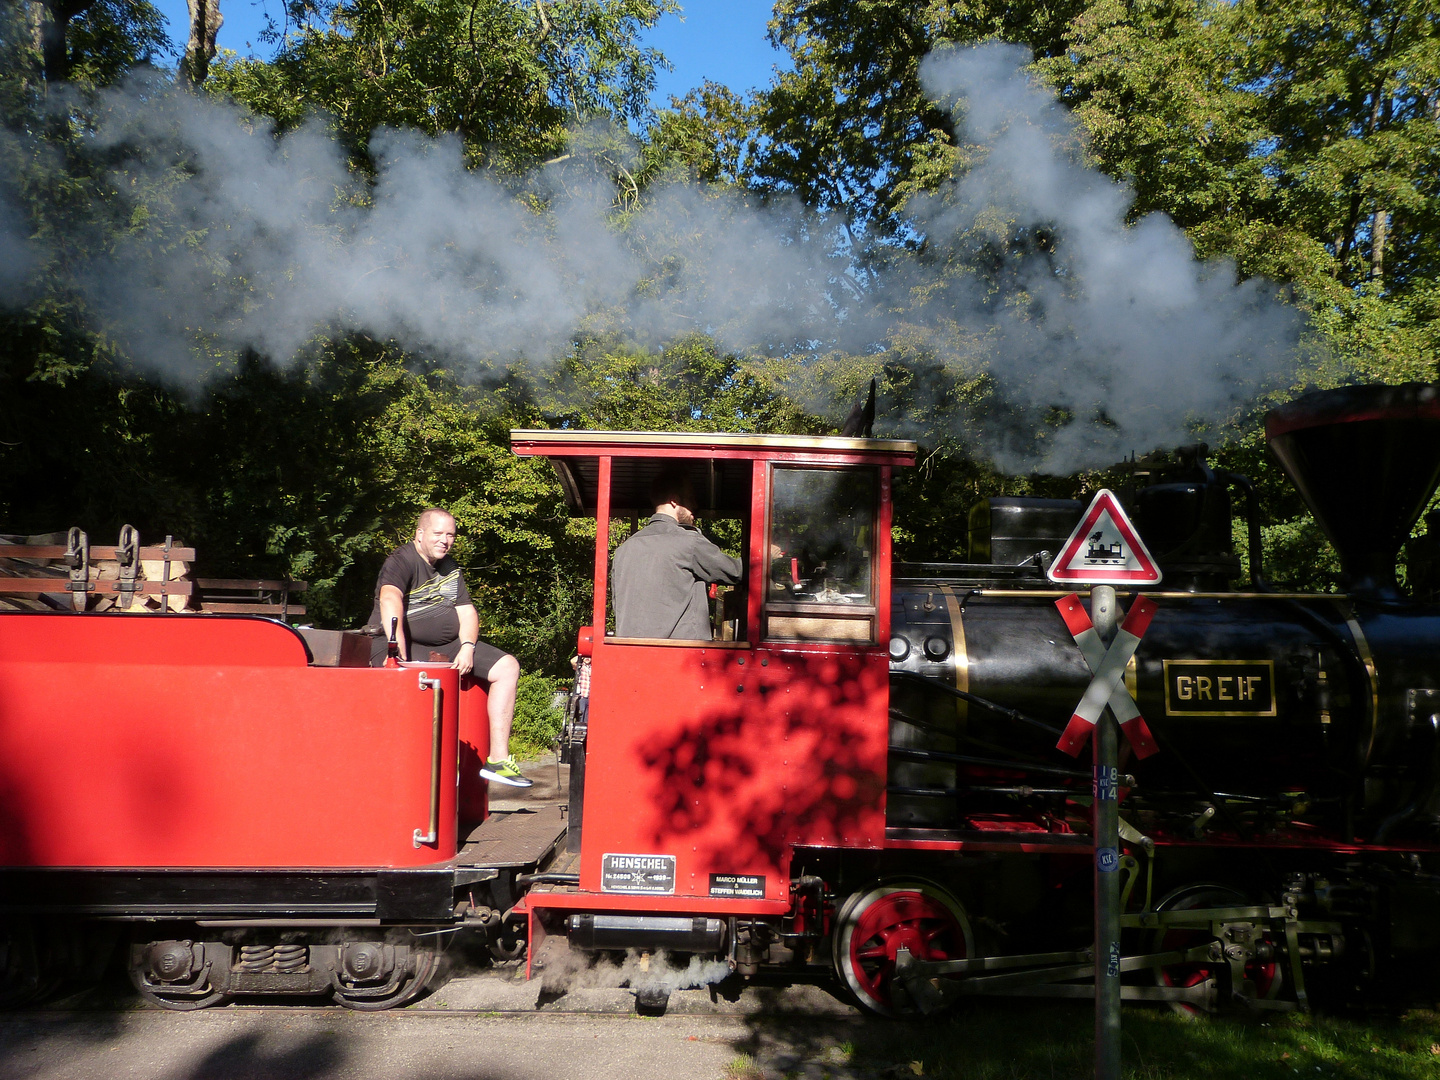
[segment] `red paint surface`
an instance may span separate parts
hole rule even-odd
[[[412,834],[429,826],[433,691],[419,690],[419,670],[308,668],[303,644],[290,628],[267,620],[214,616],[0,614],[0,866],[276,867],[421,865],[451,858],[455,849],[458,686],[456,673],[438,665],[425,673],[440,679],[445,697],[439,846],[413,847]]]
[[[467,677],[462,679],[458,707],[458,797],[459,819],[462,837],[472,828],[483,822],[488,815],[488,783],[479,774],[480,767],[490,754],[490,729],[487,709],[488,695],[486,684]]]
[[[788,899],[791,850],[796,845],[879,849],[884,843],[884,807],[888,721],[888,658],[881,648],[759,646],[749,650],[617,644],[597,641],[593,655],[581,878],[581,889],[599,892],[603,854],[663,854],[676,856],[676,896],[708,896],[710,873],[766,875],[766,900]]]

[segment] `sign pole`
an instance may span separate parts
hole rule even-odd
[[[1123,685],[1123,676],[1157,608],[1153,601],[1137,593],[1122,625],[1113,585],[1122,584],[1133,587],[1160,583],[1163,573],[1112,491],[1099,490],[1046,573],[1054,584],[1091,585],[1089,616],[1074,592],[1055,603],[1093,676],[1056,747],[1075,758],[1090,738],[1093,756],[1095,1080],[1119,1080],[1121,1059],[1120,858],[1118,800],[1118,748],[1120,732],[1125,734],[1138,760],[1147,758],[1159,750],[1133,696]]]
[[[1120,896],[1118,788],[1118,724],[1108,705],[1097,722],[1093,738],[1093,794],[1095,863],[1094,872],[1095,1080],[1119,1080],[1121,1059]],[[1118,608],[1114,587],[1101,585],[1091,588],[1091,619],[1101,639],[1107,646],[1116,633]]]

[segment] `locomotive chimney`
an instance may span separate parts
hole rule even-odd
[[[1398,551],[1440,481],[1440,384],[1411,383],[1393,386],[1356,386],[1311,393],[1266,414],[1266,438],[1272,450],[1338,552],[1347,589],[1356,595],[1383,599],[1400,597],[1394,569]]]

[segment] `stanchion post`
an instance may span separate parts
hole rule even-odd
[[[1119,1080],[1121,1059],[1120,896],[1118,790],[1118,725],[1108,706],[1100,715],[1093,737],[1093,789],[1095,864],[1094,871],[1095,1080]],[[1101,585],[1091,589],[1091,620],[1102,641],[1108,646],[1118,626],[1118,607],[1114,588]]]

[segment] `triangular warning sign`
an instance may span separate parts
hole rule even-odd
[[[1071,584],[1158,584],[1162,578],[1162,573],[1112,492],[1102,489],[1097,494],[1047,572],[1051,582]]]

